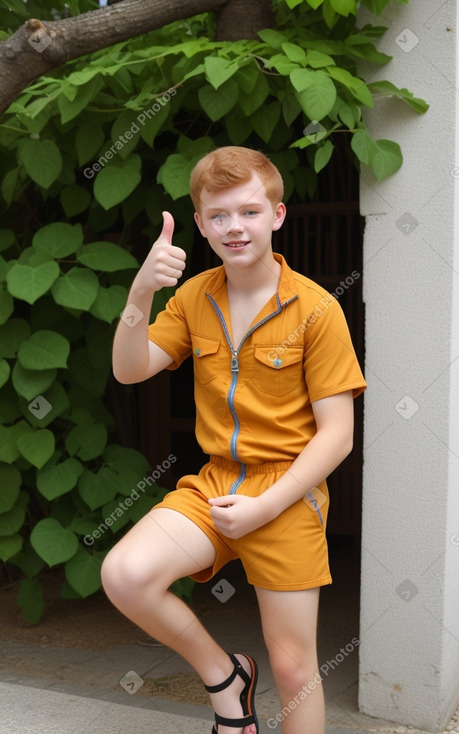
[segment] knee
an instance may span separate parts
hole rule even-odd
[[[270,661],[273,674],[279,690],[286,694],[292,698],[296,695],[313,681],[317,681],[318,675],[317,658],[315,653],[308,657],[303,658],[297,655],[291,656],[281,650],[275,653],[270,655]]]
[[[120,545],[116,545],[109,552],[104,559],[101,570],[101,579],[104,590],[108,597],[115,605],[135,599],[148,587],[152,584],[158,584],[158,592],[160,585],[160,576],[140,558],[130,553],[126,553]]]

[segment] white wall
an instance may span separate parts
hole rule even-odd
[[[459,139],[455,132],[459,115],[456,63],[458,52],[456,4],[453,0],[411,0],[409,7],[391,3],[377,23],[390,27],[377,47],[394,57],[389,66],[371,70],[374,80],[385,78],[427,100],[431,106],[427,115],[419,116],[396,99],[379,100],[365,118],[373,137],[395,140],[401,144],[405,161],[399,173],[379,185],[371,174],[363,171],[361,182],[361,212],[366,218],[364,245],[364,298],[366,306],[366,377],[369,384],[365,401],[361,627],[359,707],[366,714],[433,731],[444,727],[459,700],[459,203]],[[374,21],[374,16],[361,12],[359,25]]]

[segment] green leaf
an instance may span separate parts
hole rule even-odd
[[[238,114],[240,114],[238,108],[240,107],[246,117],[250,118],[255,111],[261,107],[270,92],[269,86],[264,75],[260,75],[255,88],[250,93],[246,93],[240,90],[238,100],[238,104],[235,109]]]
[[[75,183],[62,189],[60,196],[61,203],[66,216],[70,218],[82,212],[88,208],[91,202],[91,197],[90,193],[77,184]]]
[[[153,113],[148,114],[149,111],[145,111],[139,114],[137,118],[138,121],[141,126],[140,130],[140,134],[143,140],[151,147],[153,147],[153,143],[157,135],[164,127],[166,121],[170,114],[170,105],[161,106],[159,101],[152,104],[151,111],[155,110],[155,105],[157,105],[161,108]]]
[[[167,193],[175,200],[189,194],[189,182],[191,170],[193,166],[182,155],[173,153],[169,156],[158,172],[157,178],[158,182],[162,184]]]
[[[239,86],[234,80],[230,79],[216,89],[210,84],[204,85],[200,87],[198,93],[199,101],[204,111],[212,121],[216,121],[220,119],[232,109],[238,100],[239,92]]]
[[[20,530],[24,523],[26,512],[25,507],[17,504],[11,508],[12,509],[7,512],[0,514],[0,536],[10,536],[15,534]]]
[[[9,293],[13,296],[27,302],[32,305],[39,298],[47,292],[59,275],[59,268],[58,263],[54,262],[45,262],[35,267],[28,265],[22,265],[15,262],[8,272],[7,277],[7,285]]]
[[[123,201],[131,194],[141,181],[141,160],[139,156],[133,154],[126,160],[122,166],[108,165],[98,173],[94,183],[94,195],[97,201],[107,210]]]
[[[99,281],[96,275],[91,271],[85,268],[74,267],[56,281],[51,290],[54,301],[58,304],[67,308],[71,308],[84,311],[88,311],[96,299],[99,288]]]
[[[279,120],[281,113],[281,104],[277,101],[259,108],[252,116],[250,120],[255,131],[262,139],[266,143],[268,143]]]
[[[11,465],[20,455],[17,445],[19,438],[31,432],[32,430],[26,421],[21,420],[12,426],[8,427],[0,425],[0,461]]]
[[[334,147],[329,139],[322,144],[318,148],[315,154],[314,159],[314,169],[316,173],[319,173],[328,163],[332,155]]]
[[[216,90],[238,71],[238,64],[234,61],[228,61],[219,57],[207,56],[204,61],[205,75],[207,79]]]
[[[1,463],[0,466],[0,485],[1,489],[0,496],[0,513],[9,512],[13,507],[18,499],[22,480],[21,474],[16,467]]]
[[[258,32],[258,36],[266,43],[273,48],[277,49],[281,49],[283,43],[288,41],[288,39],[285,35],[278,31],[271,29],[265,29]]]
[[[299,69],[291,72],[290,77],[293,85],[297,91],[296,97],[303,110],[310,120],[315,121],[319,121],[331,112],[336,100],[336,88],[332,81],[326,73],[322,71],[311,71],[307,69]]]
[[[399,170],[403,162],[403,158],[400,147],[396,142],[384,139],[375,140],[377,150],[370,165],[376,177],[379,182],[392,175]]]
[[[77,254],[77,260],[84,265],[94,270],[100,270],[106,272],[114,272],[118,270],[125,270],[139,267],[139,264],[135,257],[123,248],[115,244],[108,242],[95,242],[82,247]]]
[[[321,68],[335,65],[334,59],[330,56],[320,51],[312,49],[308,49],[307,58],[307,63],[310,67],[315,68]]]
[[[8,207],[9,207],[13,199],[16,190],[19,174],[19,166],[7,172],[1,183],[1,189],[2,195]]]
[[[32,242],[32,246],[37,253],[44,253],[48,255],[52,258],[64,258],[74,253],[83,243],[83,231],[80,223],[73,225],[63,222],[55,222],[42,227],[35,232]]]
[[[34,333],[25,341],[20,346],[18,352],[18,358],[23,368],[34,370],[45,370],[67,366],[67,360],[70,350],[70,344],[68,340],[60,334],[56,332],[47,330],[41,330]]]
[[[333,9],[340,15],[347,17],[351,14],[356,15],[357,9],[357,5],[356,0],[330,0],[331,5]]]
[[[96,458],[101,455],[106,445],[108,436],[106,427],[103,424],[97,423],[90,426],[83,425],[74,427],[69,433],[65,442],[66,449],[71,456],[75,456],[84,461],[88,461]]]
[[[56,369],[33,370],[25,369],[17,360],[12,372],[12,383],[17,393],[28,401],[32,400],[42,393],[46,392],[55,380],[57,373]]]
[[[119,486],[121,493],[127,495],[136,487],[140,480],[144,480],[150,471],[150,467],[149,463],[143,454],[134,449],[120,446],[116,444],[111,444],[104,449],[103,457],[108,466],[112,469],[121,477],[122,481]]]
[[[88,122],[78,127],[75,138],[75,146],[78,156],[78,162],[80,166],[84,165],[94,157],[104,142],[105,136],[101,125],[98,125],[92,122]]]
[[[352,136],[351,143],[351,147],[359,160],[363,163],[369,165],[377,151],[375,142],[368,133],[366,130],[359,130]]]
[[[9,364],[5,359],[1,358],[0,359],[0,387],[1,387],[8,381],[10,374],[11,369]]]
[[[14,308],[14,303],[13,299],[11,295],[5,291],[0,291],[0,324],[4,324],[8,319],[13,312]]]
[[[16,534],[16,535],[4,537],[0,537],[0,560],[5,562],[11,559],[20,552],[23,544],[23,539],[20,535]]]
[[[37,487],[40,493],[50,501],[69,492],[76,486],[83,471],[83,466],[77,459],[70,457],[61,463],[46,467],[37,472]]]
[[[17,447],[24,458],[37,468],[41,469],[52,456],[55,449],[55,443],[54,434],[47,429],[41,429],[22,435],[17,441]]]
[[[63,161],[59,149],[54,141],[49,139],[34,139],[32,138],[21,147],[18,152],[18,158],[23,164],[30,178],[43,188],[48,189],[57,179],[62,171]]]
[[[128,292],[126,287],[115,285],[108,288],[100,287],[95,301],[91,307],[90,313],[96,317],[110,324],[119,317],[126,303]]]
[[[65,564],[65,575],[68,582],[75,591],[83,598],[85,598],[99,590],[101,587],[101,567],[104,554],[90,553],[80,547],[75,556]]]
[[[303,48],[295,44],[288,42],[284,42],[281,47],[283,51],[290,60],[295,63],[299,64],[304,67],[306,66],[307,60],[306,53]]]
[[[61,123],[63,124],[75,118],[89,103],[94,97],[103,85],[103,81],[99,75],[93,78],[82,86],[77,86],[76,93],[69,94],[70,86],[69,84],[65,94],[61,94],[58,98],[58,105],[61,116]]]
[[[121,499],[119,495],[113,501],[108,503],[102,507],[102,514],[104,519],[104,523],[109,526],[112,534],[116,533],[131,521],[131,519],[127,510],[132,506],[132,502],[135,501],[135,496],[126,504],[125,498]]]
[[[373,107],[373,98],[370,91],[364,82],[360,79],[350,74],[347,70],[336,67],[329,67],[327,70],[330,76],[348,89],[353,95],[357,99],[363,104],[369,107]]]
[[[39,395],[31,401],[27,408],[26,416],[29,422],[34,426],[42,428],[47,426],[68,409],[69,405],[69,398],[64,388],[59,382],[55,381],[44,395]]]
[[[30,534],[30,541],[32,546],[38,555],[51,567],[69,560],[74,556],[78,549],[78,540],[75,534],[71,531],[65,528],[56,520],[52,518],[46,518],[39,521]]]
[[[429,106],[423,99],[417,98],[406,88],[399,88],[390,82],[388,81],[383,80],[368,84],[368,88],[374,96],[395,96],[407,102],[414,110],[420,114],[424,114],[428,110]]]
[[[91,510],[101,507],[114,499],[118,492],[117,482],[117,478],[114,471],[106,466],[102,466],[97,474],[85,469],[78,482],[79,493],[81,497]]]
[[[43,615],[44,610],[43,589],[42,583],[37,579],[32,579],[26,578],[21,581],[17,596],[17,602],[22,612],[25,619],[31,624],[35,624],[40,620]]]
[[[105,390],[110,370],[110,365],[97,368],[93,363],[91,359],[87,348],[74,349],[69,358],[69,370],[72,378],[75,382],[86,390],[90,395],[98,397],[103,395]]]

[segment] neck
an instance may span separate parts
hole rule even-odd
[[[246,267],[242,268],[236,268],[225,265],[225,270],[227,278],[227,287],[229,291],[236,291],[249,294],[270,286],[277,288],[281,272],[281,265],[270,253],[269,257],[261,259]]]

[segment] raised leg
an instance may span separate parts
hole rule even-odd
[[[264,636],[269,653],[271,666],[281,701],[281,711],[275,713],[283,734],[324,734],[325,726],[325,710],[322,686],[318,666],[316,641],[319,588],[299,591],[275,591],[256,588],[260,609]]]
[[[174,581],[211,566],[216,558],[213,544],[197,525],[180,513],[164,508],[156,508],[142,518],[106,556],[102,569],[102,582],[107,595],[114,605],[126,616],[146,632],[180,654],[198,673],[206,685],[217,685],[227,678],[233,670],[233,664],[228,656],[205,630],[189,607],[168,590]],[[242,714],[239,696],[244,684],[238,676],[227,690],[211,695],[212,704],[221,716],[232,718],[240,718]],[[235,728],[219,726],[218,734],[255,734],[255,727]],[[250,672],[248,661],[240,655],[242,665]]]

